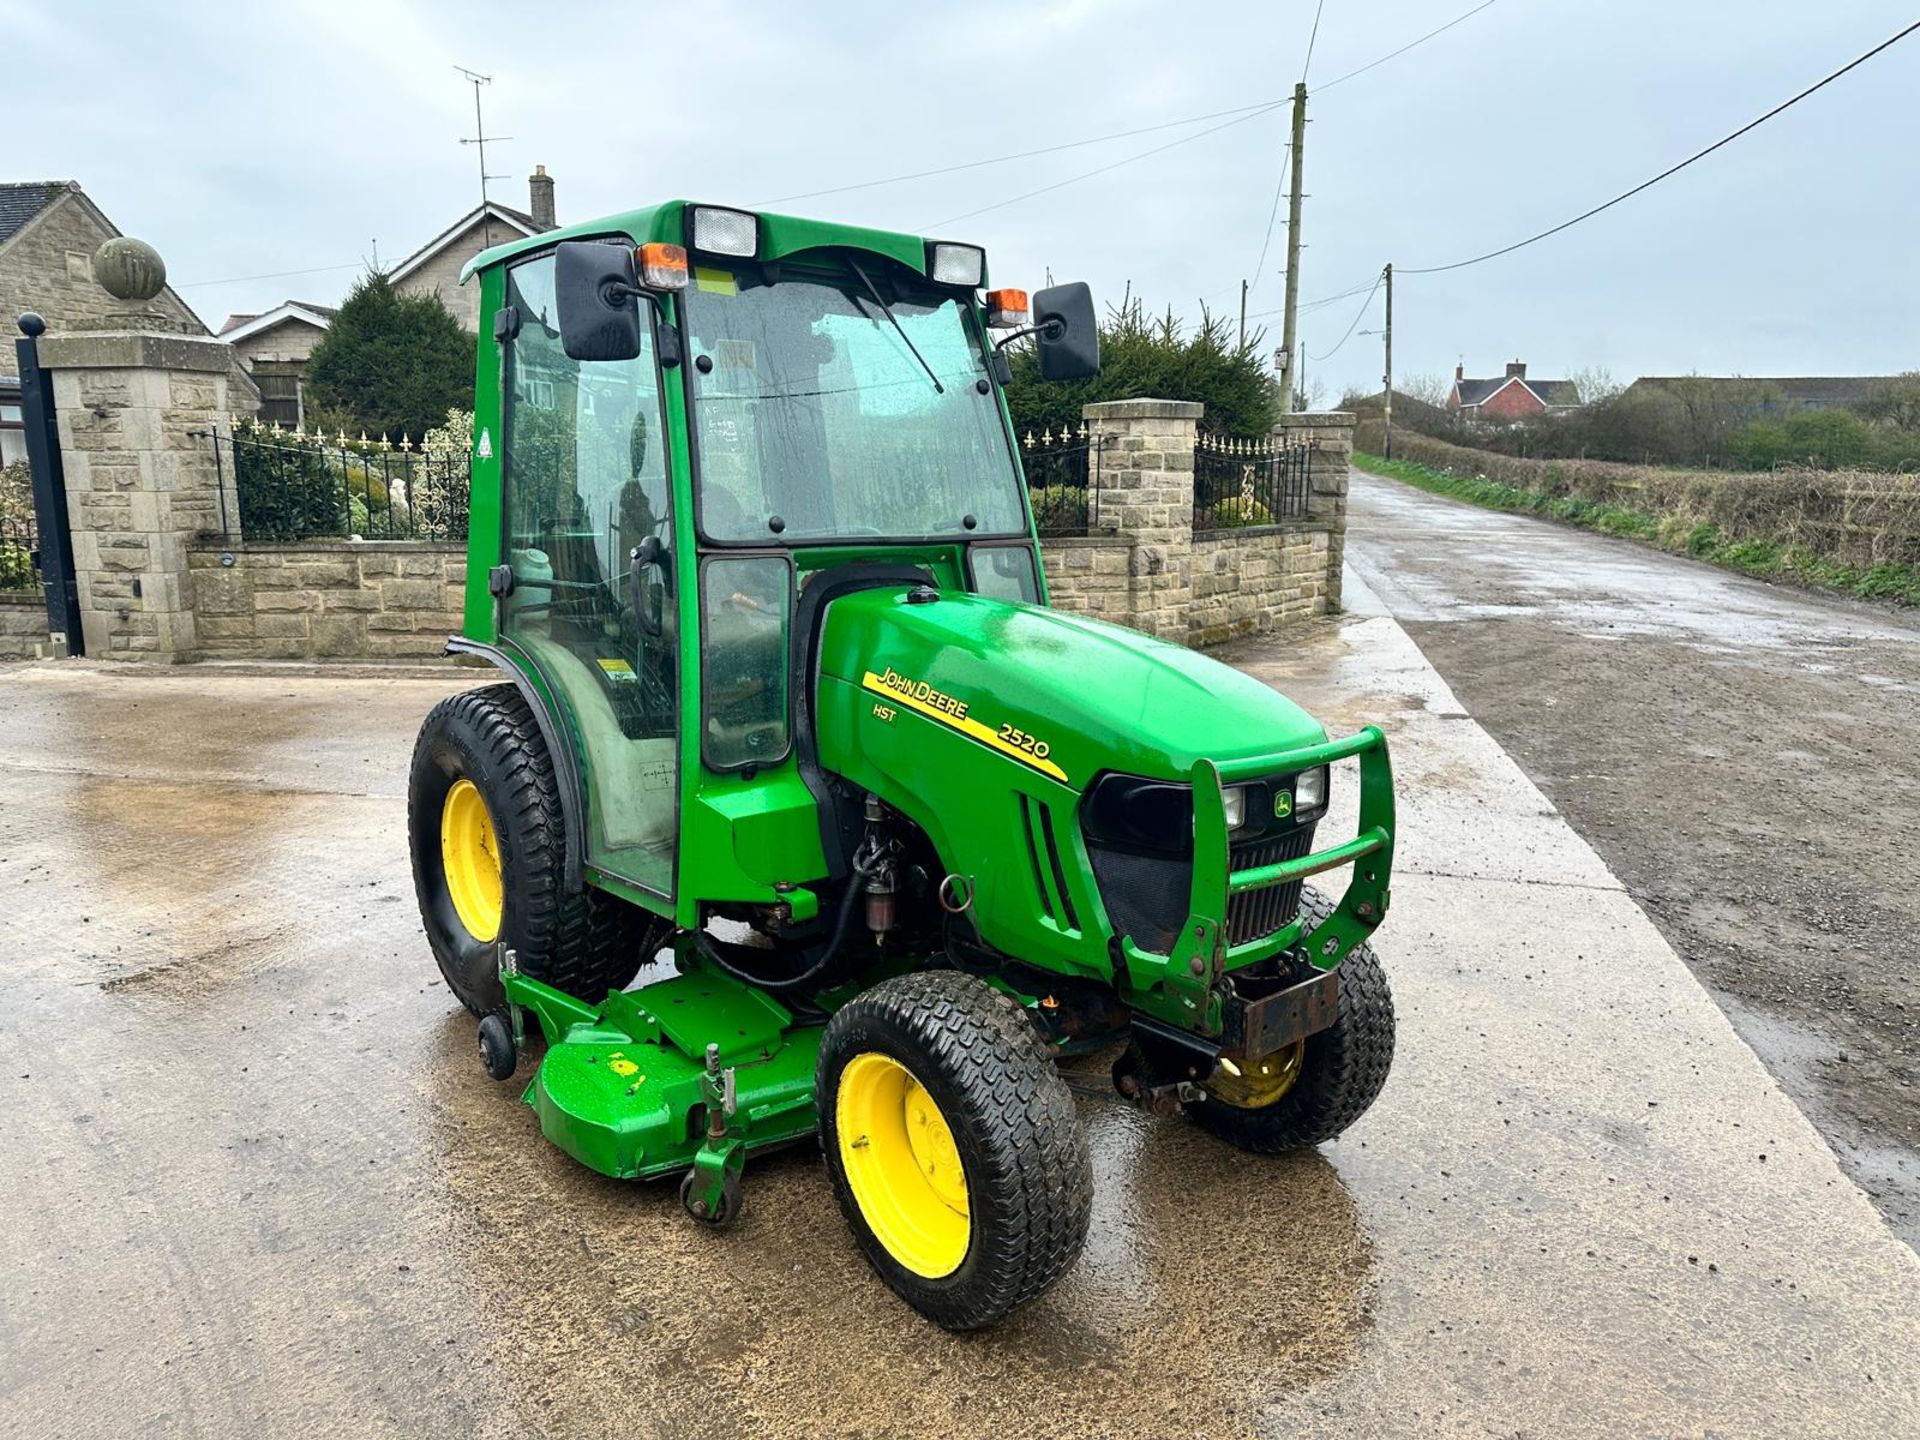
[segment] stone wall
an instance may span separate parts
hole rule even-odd
[[[93,280],[93,254],[104,241],[119,234],[83,194],[76,189],[66,191],[23,227],[0,255],[0,321],[4,321],[6,342],[0,372],[14,373],[13,322],[20,313],[33,310],[47,319],[50,336],[107,321],[119,304]],[[194,334],[205,334],[205,326],[170,288],[162,290],[150,303],[151,309]]]
[[[190,550],[188,560],[200,655],[209,658],[313,659],[418,658],[440,656],[447,637],[461,630],[466,565],[464,545],[418,542],[314,542],[294,545],[245,544],[223,549],[213,542]]]
[[[1308,518],[1197,537],[1192,533],[1193,449],[1203,408],[1198,403],[1143,399],[1087,405],[1083,418],[1105,440],[1094,507],[1097,535],[1043,541],[1042,554],[1051,600],[1058,609],[1085,613],[1181,643],[1207,645],[1339,611],[1352,417],[1342,412],[1287,415],[1276,428],[1276,438],[1315,445]]]
[[[1329,579],[1329,527],[1325,522],[1309,521],[1292,524],[1250,528],[1198,537],[1193,542],[1191,565],[1193,599],[1187,640],[1190,645],[1205,646],[1252,634],[1270,632],[1286,624],[1333,612],[1329,591],[1338,581]]]
[[[0,591],[0,661],[34,659],[42,655],[49,642],[49,630],[44,596],[37,591]]]
[[[1126,625],[1132,615],[1132,542],[1121,536],[1049,538],[1041,542],[1041,555],[1050,599],[1055,607]]]

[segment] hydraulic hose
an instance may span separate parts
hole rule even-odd
[[[792,992],[812,984],[826,972],[844,944],[855,901],[881,857],[877,847],[864,844],[853,858],[851,874],[838,911],[835,927],[824,951],[797,975],[779,979],[763,979],[729,960],[722,952],[722,948],[745,952],[749,947],[726,945],[702,931],[698,937],[700,953],[724,973],[741,982],[772,993]]]

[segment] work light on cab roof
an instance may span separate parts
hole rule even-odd
[[[1267,685],[1191,649],[1051,608],[1008,399],[1008,346],[1028,344],[1041,385],[1099,373],[1099,326],[1086,284],[990,290],[984,249],[940,238],[674,200],[510,242],[475,259],[481,294],[464,631],[448,647],[494,665],[506,682],[448,698],[429,715],[414,754],[407,821],[422,922],[443,975],[476,1016],[487,1071],[502,1080],[544,1039],[525,1099],[546,1137],[588,1167],[619,1179],[677,1175],[688,1214],[713,1226],[738,1214],[747,1155],[818,1138],[841,1210],[878,1275],[912,1306],[952,1329],[987,1325],[1042,1292],[1074,1261],[1091,1217],[1089,1156],[1057,1057],[1111,1050],[1120,1094],[1262,1155],[1330,1140],[1371,1105],[1392,1059],[1392,1000],[1367,938],[1387,912],[1395,816],[1385,739],[1374,726],[1338,739]],[[1330,819],[1327,766],[1357,760],[1356,835],[1315,848]],[[1338,898],[1302,888],[1308,877],[1348,865]],[[1096,469],[1048,472],[1043,487],[1101,485]]]

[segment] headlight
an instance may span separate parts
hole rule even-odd
[[[693,248],[707,253],[752,258],[757,252],[758,219],[754,214],[721,208],[698,206],[693,208],[691,228]]]
[[[1326,803],[1328,788],[1328,770],[1325,766],[1300,773],[1294,780],[1294,808],[1296,812],[1318,809]]]
[[[942,242],[931,244],[930,277],[935,283],[973,288],[979,287],[984,282],[984,253],[979,247]]]
[[[1230,832],[1243,828],[1246,818],[1247,787],[1237,786],[1226,789],[1223,793],[1223,799],[1226,827]]]

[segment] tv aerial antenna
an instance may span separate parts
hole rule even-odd
[[[452,67],[472,84],[474,90],[476,134],[472,137],[461,137],[459,143],[477,147],[480,177],[481,208],[484,242],[487,247],[492,246],[488,190],[488,182],[492,179],[510,178],[503,174],[488,174],[486,157],[486,145],[490,140],[497,143],[513,140],[512,136],[490,136],[485,132],[482,111],[481,87],[492,83],[492,78],[456,64]]]

